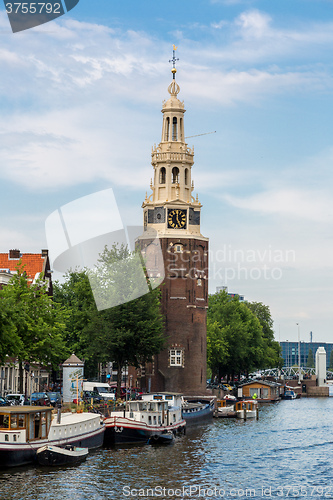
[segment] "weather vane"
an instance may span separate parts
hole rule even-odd
[[[179,58],[176,58],[175,55],[177,48],[174,44],[173,47],[173,58],[168,61],[173,63],[173,67],[171,71],[173,74],[173,79],[175,79],[175,75],[177,71],[177,70],[175,66],[176,61],[179,61]]]

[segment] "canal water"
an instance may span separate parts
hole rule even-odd
[[[287,401],[261,406],[258,420],[214,419],[211,423],[189,429],[185,437],[179,438],[170,446],[140,446],[98,450],[90,454],[86,462],[74,467],[47,469],[39,467],[23,467],[0,472],[0,500],[118,500],[138,498],[145,499],[183,499],[198,498],[202,499],[289,498],[315,499],[320,498],[333,498],[333,398],[304,398],[299,400]]]

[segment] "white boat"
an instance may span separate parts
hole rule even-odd
[[[236,417],[245,420],[249,418],[258,418],[258,405],[257,401],[253,400],[243,400],[236,403],[235,406]]]
[[[174,398],[170,396],[171,400],[174,404],[169,406],[168,400],[165,400],[162,394],[146,394],[141,396],[143,400],[131,401],[127,402],[124,409],[117,411],[112,411],[109,417],[104,420],[105,428],[105,438],[104,442],[106,445],[121,444],[162,442],[166,440],[170,441],[170,432],[173,434],[180,434],[185,433],[186,421],[182,418],[181,407],[181,396]]]
[[[217,417],[229,418],[234,417],[236,416],[235,407],[235,401],[231,402],[233,401],[223,398],[225,399],[219,400],[217,400],[216,405],[216,410],[214,416]]]
[[[63,447],[70,445],[92,449],[102,446],[105,428],[98,414],[90,413],[62,413],[59,423],[56,414],[52,415],[52,408],[33,406],[12,407],[0,407],[0,468],[36,463],[37,450],[44,445],[53,445]]]
[[[57,446],[51,445],[45,445],[37,449],[37,460],[40,465],[47,466],[57,466],[68,465],[84,461],[87,456],[89,451],[88,448],[82,448],[68,445],[63,448]]]

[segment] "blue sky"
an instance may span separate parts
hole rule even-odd
[[[12,35],[4,7],[0,10],[0,171],[2,193],[1,252],[17,247],[24,252],[38,252],[46,246],[44,223],[49,214],[62,205],[105,188],[113,188],[124,224],[140,224],[142,220],[141,206],[152,175],[150,155],[152,145],[160,141],[162,118],[160,111],[171,77],[169,60],[172,56],[172,43],[178,47],[177,80],[181,88],[179,98],[185,101],[185,132],[187,136],[217,131],[213,134],[188,139],[189,146],[195,146],[195,162],[192,175],[202,205],[202,233],[210,238],[211,258],[210,284],[212,293],[217,286],[227,285],[230,292],[238,292],[251,301],[260,301],[270,306],[278,340],[297,340],[296,322],[300,324],[301,339],[308,341],[311,330],[315,341],[332,341],[332,231],[333,143],[332,128],[333,94],[333,2],[329,0],[274,1],[196,0],[173,3],[146,1],[82,0],[69,14],[37,28]]]

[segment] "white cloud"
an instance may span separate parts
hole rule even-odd
[[[301,190],[289,188],[290,189],[274,190],[266,191],[252,195],[248,197],[238,197],[225,194],[224,199],[235,207],[243,209],[262,213],[263,214],[276,214],[293,218],[302,218],[313,221],[333,223],[333,204],[331,196],[324,191],[305,190]]]
[[[262,38],[271,32],[270,28],[271,20],[272,20],[270,16],[266,14],[262,13],[257,10],[252,10],[250,11],[244,12],[236,19],[235,24],[240,26],[244,38],[256,38],[254,39]]]

